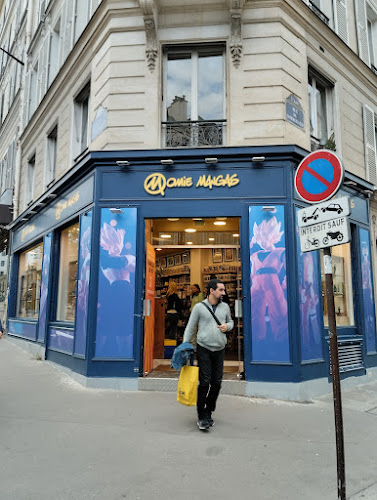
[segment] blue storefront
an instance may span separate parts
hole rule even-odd
[[[8,335],[42,347],[47,359],[69,369],[90,381],[122,381],[119,386],[136,390],[144,370],[144,314],[146,248],[145,221],[170,217],[184,218],[221,217],[238,218],[242,283],[243,356],[246,394],[305,399],[316,393],[326,392],[329,386],[329,352],[319,251],[302,254],[299,246],[296,219],[297,210],[304,206],[295,196],[292,183],[295,169],[306,152],[293,146],[278,147],[104,152],[92,152],[17,219],[12,225],[12,257],[10,291],[8,306]],[[363,377],[368,370],[372,376],[377,362],[375,316],[372,278],[368,196],[373,186],[347,173],[342,193],[351,197],[352,213],[351,217],[352,243],[334,248],[334,289],[337,314],[341,370],[345,377]]]

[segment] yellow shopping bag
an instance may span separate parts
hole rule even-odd
[[[184,365],[181,370],[178,383],[177,397],[177,401],[183,405],[192,406],[196,405],[197,401],[197,390],[199,374],[199,368],[196,366],[192,366]]]

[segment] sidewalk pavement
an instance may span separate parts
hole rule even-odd
[[[84,388],[48,363],[35,359],[5,339],[0,340],[0,500],[169,500],[209,499],[224,500],[240,500],[252,498],[258,500],[329,500],[337,498],[336,458],[332,396],[323,397],[307,404],[221,395],[215,416],[216,426],[207,432],[200,432],[196,425],[195,408],[180,406],[172,393],[125,392]],[[343,392],[347,498],[354,500],[377,500],[377,382]]]

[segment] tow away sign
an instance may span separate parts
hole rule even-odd
[[[312,225],[299,228],[300,234],[300,244],[302,253],[322,248],[330,247],[346,243],[350,241],[350,230],[348,217],[344,216],[324,222],[320,222]]]
[[[350,201],[349,197],[345,196],[340,198],[330,200],[320,204],[316,204],[305,208],[298,211],[298,223],[299,227],[307,226],[322,222],[343,216],[347,216],[350,215]]]

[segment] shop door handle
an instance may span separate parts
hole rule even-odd
[[[235,301],[235,317],[238,318],[242,318],[242,300],[238,299],[236,300]]]
[[[149,317],[151,314],[151,300],[149,299],[145,299],[144,302],[143,316],[145,317]]]

